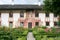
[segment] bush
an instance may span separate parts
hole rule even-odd
[[[41,36],[36,36],[36,38],[35,36],[36,40],[41,40]]]
[[[0,27],[0,40],[17,40],[17,38],[24,37],[25,39],[28,32],[28,29],[20,28],[22,27],[16,28],[12,28],[4,27]],[[21,39],[25,40],[23,38]]]
[[[26,36],[28,33],[28,31],[24,31],[22,35]]]
[[[51,40],[55,40],[56,39],[54,38],[59,39],[60,40],[59,38],[57,38],[55,37],[60,37],[60,33],[56,33],[56,28],[52,27],[53,28],[41,27],[35,27],[34,29],[33,27],[33,32],[34,36],[36,39],[37,40],[49,40],[47,39]]]
[[[48,27],[44,26],[41,26],[41,28],[46,29]]]
[[[48,38],[48,40],[54,40],[54,38],[50,37],[52,38]]]
[[[22,38],[17,38],[17,40],[26,40],[26,37],[20,37]]]

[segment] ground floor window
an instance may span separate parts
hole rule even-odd
[[[1,23],[0,21],[0,25],[1,27]]]
[[[39,26],[39,22],[35,22],[35,26]]]
[[[9,22],[9,27],[13,27],[13,22]]]
[[[20,26],[23,27],[24,26],[24,22],[20,22]]]
[[[54,22],[54,26],[57,26],[58,25],[57,22]]]
[[[49,26],[49,22],[46,22],[46,26]]]

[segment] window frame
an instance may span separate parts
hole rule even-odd
[[[48,17],[49,17],[49,13],[45,13],[45,16]]]
[[[0,13],[0,18],[1,16],[1,11]]]
[[[20,17],[24,17],[24,12],[22,12],[24,11],[20,12]]]
[[[54,26],[58,26],[57,22],[54,22]]]
[[[20,27],[23,27],[24,26],[24,22],[20,22]]]
[[[0,22],[0,27],[1,25],[1,20]]]
[[[39,22],[35,22],[35,26],[39,26]]]
[[[9,27],[13,27],[13,23],[11,20],[10,23],[9,21]],[[10,25],[11,24],[12,22],[12,25]]]
[[[39,17],[39,12],[35,12],[35,17]]]
[[[13,12],[9,12],[9,17],[13,17]]]
[[[47,21],[46,24],[46,26],[50,26],[50,22]]]

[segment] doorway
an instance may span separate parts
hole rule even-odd
[[[28,24],[28,28],[32,28],[32,22],[29,22]]]

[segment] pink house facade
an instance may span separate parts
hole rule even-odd
[[[0,26],[1,26],[14,27],[12,28],[19,27],[30,28],[34,28],[36,26],[43,26],[52,27],[57,26],[58,18],[59,17],[55,14],[51,13],[46,14],[48,13],[45,13],[45,11],[43,11],[43,7],[42,6],[34,5],[0,5]]]
[[[29,11],[31,12],[27,12],[26,14],[26,18],[25,19],[21,18],[19,20],[20,22],[24,22],[24,27],[26,27],[30,26],[30,28],[32,28],[36,26],[39,26],[39,24],[37,25],[35,25],[36,22],[40,23],[42,21],[38,18],[39,17],[35,18],[35,12]]]

